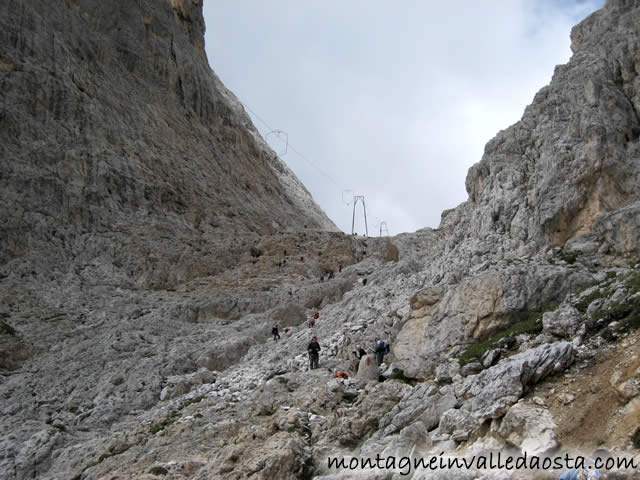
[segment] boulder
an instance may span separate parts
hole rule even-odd
[[[439,388],[422,384],[412,389],[396,406],[380,420],[380,428],[386,431],[385,427],[390,427],[389,432],[395,432],[418,420],[422,422],[427,430],[432,430],[438,425],[441,415],[446,411],[460,405],[455,393],[453,386],[449,385]]]
[[[452,434],[457,430],[463,430],[472,433],[479,424],[475,416],[469,411],[462,409],[449,409],[443,413],[440,419],[439,427],[438,429],[440,433],[448,434]]]
[[[571,338],[575,336],[579,328],[582,318],[580,312],[575,308],[565,303],[563,306],[553,311],[544,313],[542,320],[544,333],[545,332],[561,338]]]
[[[491,349],[484,353],[481,359],[482,367],[489,368],[499,361],[502,351],[499,349]]]
[[[501,420],[500,425],[497,429],[497,434],[510,444],[514,445],[529,455],[540,455],[551,451],[559,445],[555,431],[556,425],[550,413],[547,409],[529,405],[521,401],[512,406]]]
[[[461,368],[460,372],[463,377],[469,376],[470,375],[474,375],[478,373],[483,370],[483,365],[479,362],[475,360],[468,363]]]
[[[517,402],[527,390],[531,386],[551,374],[559,372],[565,369],[573,363],[576,354],[574,345],[569,342],[558,342],[551,344],[544,344],[536,348],[513,356],[484,371],[477,375],[468,377],[457,393],[465,399],[465,406],[482,421],[489,418],[498,418],[505,414],[509,407]]]
[[[379,372],[379,368],[376,363],[376,360],[374,355],[369,354],[361,358],[356,376],[356,380],[367,381],[378,381],[380,373]]]

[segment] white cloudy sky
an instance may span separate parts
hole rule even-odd
[[[464,185],[467,169],[481,158],[484,145],[499,131],[518,121],[536,92],[550,81],[555,65],[569,61],[570,28],[603,4],[605,0],[451,0],[444,2],[413,0],[390,1],[374,0],[205,0],[206,51],[211,66],[225,84],[249,109],[255,124],[276,151],[284,152],[284,142],[269,130],[286,131],[290,146],[282,158],[302,181],[320,205],[342,231],[351,232],[352,206],[346,204],[355,195],[365,195],[369,235],[379,235],[380,222],[386,222],[390,235],[439,224],[441,212],[468,199]],[[356,211],[356,232],[365,233],[361,209]]]

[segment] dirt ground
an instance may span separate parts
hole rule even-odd
[[[617,369],[621,374],[622,381],[634,377],[640,369],[640,331],[634,331],[615,344],[594,350],[594,355],[586,360],[579,360],[575,366],[564,375],[552,378],[536,387],[529,395],[542,398],[552,414],[558,427],[556,431],[563,450],[591,454],[597,449],[633,450],[630,438],[640,426],[640,398],[636,397],[630,401],[625,400],[610,382]],[[633,454],[640,454],[637,448]]]

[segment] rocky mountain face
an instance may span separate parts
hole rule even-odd
[[[81,250],[93,257],[103,255],[115,260],[117,248],[139,249],[126,268],[120,267],[122,275],[143,286],[165,286],[218,267],[214,261],[185,266],[180,257],[194,257],[186,245],[206,244],[210,238],[245,233],[267,234],[281,229],[336,229],[292,173],[263,142],[241,105],[210,70],[204,50],[201,2],[190,0],[131,2],[66,1],[54,7],[47,1],[7,1],[2,4],[2,44],[1,61],[3,110],[0,127],[3,149],[1,262],[32,256],[57,258],[63,266]],[[159,263],[152,273],[144,263],[150,257]],[[138,240],[151,233],[156,241]]]
[[[440,227],[380,240],[339,234],[288,169],[262,141],[240,105],[209,70],[203,47],[201,6],[197,0],[118,1],[8,2],[0,4],[1,135],[3,144],[0,273],[0,468],[3,478],[83,479],[148,478],[196,479],[355,478],[358,471],[328,466],[328,456],[363,458],[442,455],[591,453],[597,448],[640,462],[640,248],[639,142],[640,130],[640,4],[625,0],[612,0],[573,29],[571,62],[557,68],[550,85],[541,89],[518,123],[497,134],[467,175],[468,202],[443,213]],[[558,470],[412,470],[410,478],[558,478]],[[322,347],[319,369],[307,369],[306,347],[313,333]],[[390,341],[392,349],[379,370],[372,355],[375,336]],[[363,478],[402,478],[400,469],[361,472]],[[612,478],[638,478],[637,468],[610,472]],[[370,355],[357,362],[351,350],[361,344]],[[280,341],[269,337],[272,325],[280,325]],[[317,311],[320,315],[312,330],[306,322]],[[348,372],[350,379],[334,378],[338,371]],[[332,269],[336,278],[318,280]]]

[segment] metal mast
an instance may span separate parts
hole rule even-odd
[[[365,230],[367,238],[368,236],[368,230],[366,212],[366,208],[364,196],[360,195],[362,196],[354,196],[353,204],[352,227],[352,236],[354,233],[355,219],[356,205],[357,205],[359,201],[361,201],[363,210],[365,225]]]

